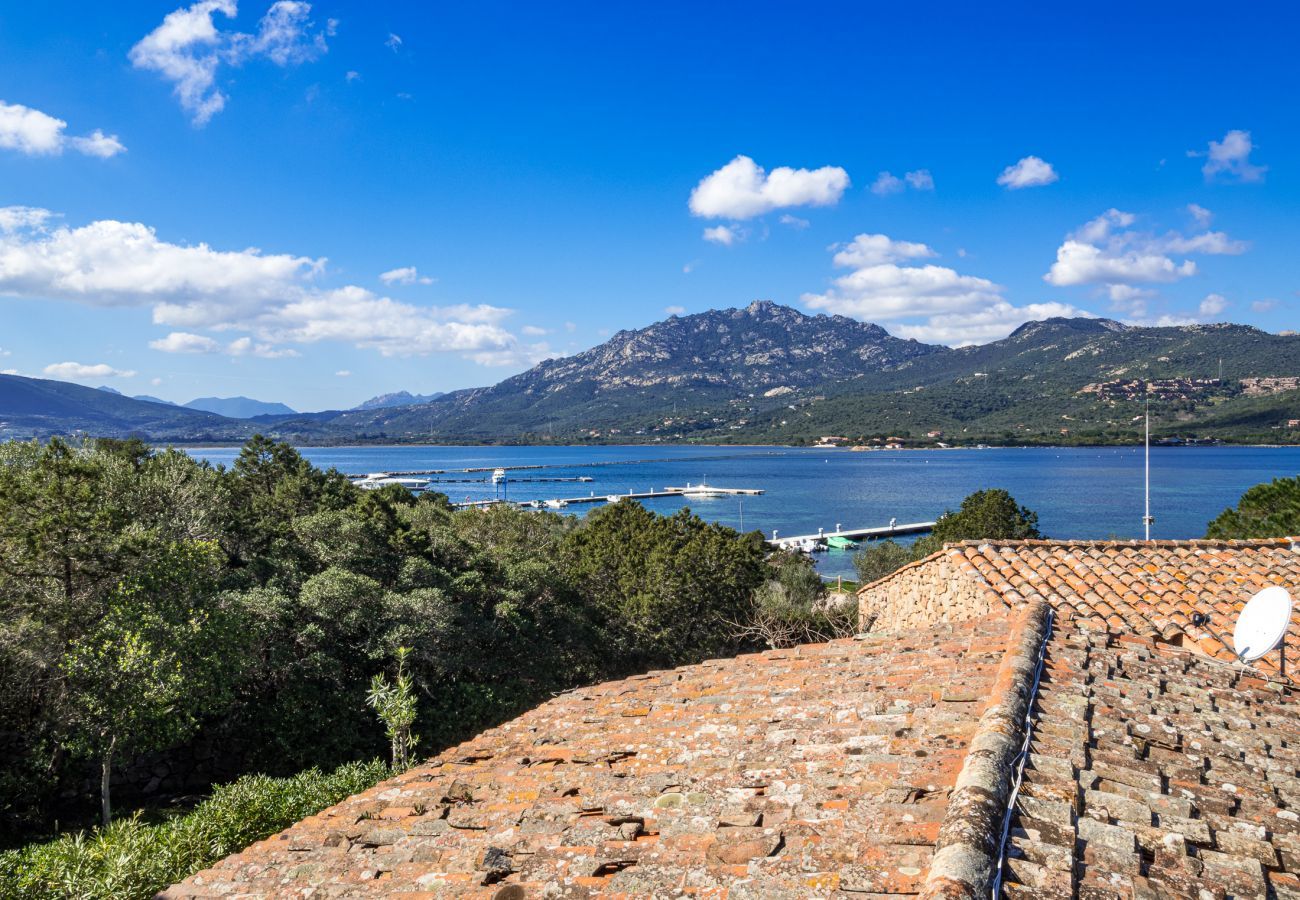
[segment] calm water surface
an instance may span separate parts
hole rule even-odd
[[[732,526],[790,535],[816,532],[819,528],[884,526],[893,517],[901,523],[933,519],[974,490],[1000,486],[1039,515],[1041,531],[1054,538],[1130,538],[1142,535],[1142,448],[1013,449],[855,452],[842,450],[638,446],[634,447],[394,447],[302,448],[303,455],[318,466],[351,473],[492,466],[545,465],[555,468],[510,473],[513,479],[590,476],[592,483],[548,483],[514,480],[507,486],[510,500],[525,500],[649,490],[706,480],[718,486],[762,488],[765,495],[696,500],[689,504],[698,515]],[[1151,480],[1154,538],[1202,537],[1206,523],[1256,483],[1300,473],[1300,448],[1153,448]],[[485,482],[434,485],[456,501],[493,497],[493,485]],[[831,551],[818,555],[819,567],[825,575],[852,574],[849,551]],[[238,448],[192,449],[194,456],[229,466]],[[680,498],[645,501],[653,510],[669,514],[685,504]],[[486,478],[488,473],[448,473],[445,478]],[[566,511],[582,516],[595,506],[575,504]]]

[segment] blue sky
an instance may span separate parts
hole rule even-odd
[[[54,1],[0,6],[0,369],[176,399],[237,393],[308,409],[348,407],[378,392],[443,390],[495,382],[547,356],[574,352],[668,314],[747,304],[757,298],[879,322],[895,334],[951,344],[990,341],[1034,316],[1089,313],[1149,324],[1236,320],[1274,331],[1296,327],[1300,285],[1296,14],[1287,4],[1262,4],[1239,16],[1209,4],[998,4],[598,4],[255,2],[88,4]]]

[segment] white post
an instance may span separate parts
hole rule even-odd
[[[1150,491],[1149,478],[1150,474],[1149,411],[1149,397],[1145,398],[1144,419],[1144,512],[1143,520],[1145,540],[1150,542],[1150,527],[1153,521],[1150,511]]]

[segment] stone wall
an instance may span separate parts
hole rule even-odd
[[[972,576],[960,574],[945,554],[906,566],[889,576],[863,588],[859,594],[859,627],[864,631],[896,631],[980,618],[1005,607],[1001,602],[989,598],[981,585]]]

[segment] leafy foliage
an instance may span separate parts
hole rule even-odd
[[[409,647],[398,647],[396,653],[398,665],[394,679],[390,682],[383,674],[373,676],[367,701],[385,725],[391,748],[391,765],[395,771],[403,771],[410,767],[413,761],[413,752],[419,741],[418,736],[412,733],[411,729],[417,717],[417,702],[414,689],[414,681],[406,671],[406,662],[410,652]]]
[[[1300,535],[1300,477],[1294,478],[1281,478],[1249,488],[1241,497],[1236,507],[1227,509],[1208,524],[1206,537],[1218,539],[1276,538]]]
[[[176,451],[156,452],[138,441],[0,445],[0,754],[0,840],[27,837],[58,822],[89,822],[94,781],[106,781],[124,809],[145,799],[128,776],[136,756],[151,751],[172,759],[195,741],[217,746],[232,769],[282,775],[313,766],[330,767],[394,749],[374,722],[367,697],[392,711],[386,689],[371,680],[405,646],[397,683],[407,685],[397,728],[439,750],[577,684],[693,661],[751,646],[731,628],[767,576],[762,539],[705,522],[685,511],[666,519],[625,501],[581,520],[511,507],[457,511],[440,494],[415,497],[400,488],[361,492],[337,472],[317,470],[289,446],[255,437],[229,469],[214,469]]]
[[[78,832],[47,843],[0,853],[0,896],[36,900],[72,898],[79,900],[142,900],[214,862],[370,786],[388,775],[390,770],[379,762],[347,764],[325,775],[315,768],[284,779],[253,774],[215,789],[211,797],[186,814],[152,825],[136,815],[92,832]]]
[[[884,577],[906,564],[921,559],[942,548],[944,544],[970,540],[1012,540],[1042,538],[1037,526],[1037,514],[1025,507],[1019,505],[1005,489],[987,489],[968,494],[957,511],[948,510],[937,520],[934,530],[908,547],[889,541],[874,543],[859,550],[854,559],[860,582],[866,584]]]
[[[746,639],[756,639],[769,649],[787,648],[799,644],[850,636],[857,628],[857,604],[852,598],[831,600],[820,577],[808,559],[800,554],[779,553],[769,560],[770,575],[753,594],[746,618],[735,624],[738,635]]]

